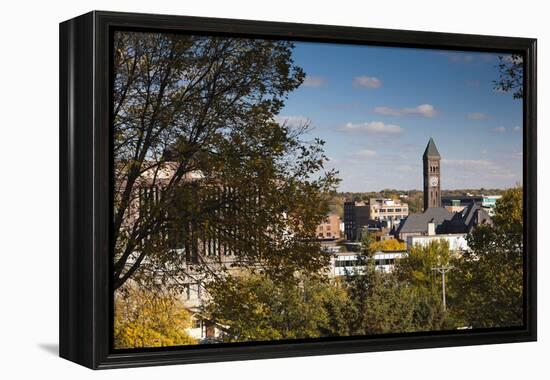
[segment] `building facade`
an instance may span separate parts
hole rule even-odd
[[[442,241],[446,242],[449,246],[449,250],[453,252],[457,252],[464,251],[468,250],[468,246],[466,236],[466,234],[443,234],[437,235],[433,235],[419,236],[409,236],[407,239],[407,250],[416,245],[423,247],[427,246],[431,243],[435,241]]]
[[[332,263],[331,275],[336,277],[341,276],[351,275],[362,272],[363,268],[360,258],[359,252],[344,252],[333,256]],[[384,272],[390,272],[394,269],[396,261],[407,256],[407,251],[377,251],[370,260],[374,260],[376,270]]]
[[[386,227],[390,228],[395,225],[408,216],[409,212],[408,205],[398,200],[383,198],[371,198],[369,201],[369,219],[380,221],[387,222]]]
[[[362,228],[368,225],[369,219],[369,207],[365,202],[361,201],[345,201],[344,204],[344,236],[346,240],[350,241],[354,241],[359,239],[360,232]]]
[[[341,220],[339,216],[335,214],[330,214],[322,223],[318,225],[316,231],[316,235],[317,239],[322,240],[337,240],[341,238],[341,234],[340,227]]]

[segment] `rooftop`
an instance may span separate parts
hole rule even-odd
[[[436,229],[436,234],[452,234],[469,233],[477,224],[491,223],[491,219],[488,213],[482,207],[481,203],[477,202],[473,202],[460,212],[450,213],[447,209],[442,207],[438,208],[429,208],[424,213],[418,214],[411,214],[405,220],[401,222],[396,232],[397,234],[406,233],[426,233],[428,229],[428,223],[434,222]]]
[[[405,233],[422,232],[426,232],[428,227],[428,223],[432,222],[436,224],[436,226],[442,224],[443,222],[451,220],[454,215],[446,209],[442,207],[435,207],[433,208],[429,208],[422,213],[416,214],[410,214],[405,220],[401,222],[397,231],[398,234]]]
[[[423,155],[423,157],[428,157],[441,158],[441,157],[436,146],[434,141],[433,138],[430,137],[430,139]]]

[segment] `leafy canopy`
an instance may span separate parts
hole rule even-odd
[[[172,294],[155,292],[149,289],[138,288],[133,284],[129,283],[116,293],[115,305],[114,343],[116,348],[162,347],[179,345],[196,344],[196,340],[189,336],[186,329],[191,327],[191,316],[180,301]]]

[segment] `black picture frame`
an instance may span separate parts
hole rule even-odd
[[[537,337],[537,262],[537,248],[536,85],[536,39],[394,30],[208,18],[94,11],[60,23],[60,302],[60,356],[90,368],[96,369],[317,355],[455,346],[535,341]],[[112,314],[110,279],[110,243],[109,236],[111,195],[110,114],[110,55],[112,32],[118,29],[175,32],[180,31],[223,35],[386,46],[520,53],[524,55],[523,140],[524,233],[524,325],[519,328],[401,334],[375,336],[196,346],[126,351],[114,351],[111,346],[112,328]]]

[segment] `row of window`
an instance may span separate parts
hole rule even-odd
[[[392,209],[394,208],[390,208],[388,209],[382,209],[378,210],[382,213],[386,213],[401,212],[407,211],[407,208],[400,208]]]
[[[386,216],[379,218],[375,218],[378,220],[399,220],[403,219],[407,217],[408,216],[404,214],[400,214],[398,215],[392,215]]]
[[[335,263],[335,267],[352,267],[357,266],[357,260],[337,260]],[[395,263],[395,259],[376,259],[375,261],[375,265],[379,266],[384,265],[394,265]]]

